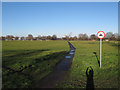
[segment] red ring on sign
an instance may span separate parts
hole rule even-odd
[[[97,33],[97,37],[100,39],[103,39],[105,36],[105,35],[104,31],[100,31]],[[98,37],[98,33],[101,33],[99,32],[103,32],[104,36],[104,37],[100,38]]]

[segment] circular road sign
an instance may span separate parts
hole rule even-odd
[[[99,39],[103,39],[105,37],[105,33],[103,31],[99,31],[97,34],[97,36]]]

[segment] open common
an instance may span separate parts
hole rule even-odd
[[[2,41],[2,61],[3,67],[2,65],[3,75],[3,88],[18,88],[16,87],[23,88],[34,87],[35,84],[39,82],[42,78],[51,73],[56,64],[63,58],[69,50],[69,47],[67,41],[59,41],[55,40],[53,41]],[[98,64],[99,58],[99,41],[70,41],[76,49],[75,55],[73,59],[72,65],[69,72],[66,76],[65,80],[59,83],[58,83],[56,87],[69,88],[85,88],[86,86],[87,81],[86,72],[87,67],[91,66],[93,68],[94,72],[94,78],[93,76],[94,82],[94,87],[97,88],[109,88],[109,87],[113,88],[117,88],[118,86],[118,43],[117,41],[113,41],[103,42],[102,55],[102,68],[100,69]]]

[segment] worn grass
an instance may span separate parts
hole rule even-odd
[[[3,83],[2,81],[3,88],[23,88],[34,87],[35,84],[40,81],[40,80],[51,72],[52,72],[55,65],[65,56],[69,49],[69,47],[66,41],[3,41],[2,44],[2,61],[3,67],[2,71],[3,77]]]
[[[91,66],[92,67],[94,72],[93,76],[94,88],[118,88],[118,56],[118,42],[113,41],[109,42],[103,42],[102,55],[102,66],[100,70],[97,58],[98,57],[99,60],[99,41],[71,41],[71,42],[76,49],[75,55],[73,61],[69,74],[66,77],[65,81],[62,82],[57,85],[57,87],[72,88],[86,88],[87,80],[86,71],[87,67]],[[96,52],[97,57],[95,56],[94,52]]]

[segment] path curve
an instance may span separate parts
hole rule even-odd
[[[70,49],[70,50],[66,55],[63,60],[62,59],[58,65],[57,63],[57,67],[56,65],[52,73],[47,76],[41,80],[39,84],[35,86],[37,87],[35,88],[55,88],[56,84],[57,83],[63,80],[64,80],[66,74],[68,70],[69,70],[72,63],[73,58],[75,53],[75,49],[76,49],[68,40],[68,42]]]

